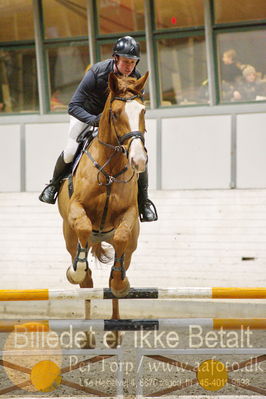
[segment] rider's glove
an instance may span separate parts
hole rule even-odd
[[[94,127],[98,127],[99,126],[99,122],[102,114],[100,113],[99,115],[95,116],[95,119],[93,121],[91,125]]]

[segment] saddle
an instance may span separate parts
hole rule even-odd
[[[72,175],[74,175],[84,150],[89,146],[98,133],[98,128],[95,128],[91,126],[85,128],[79,135],[76,141],[80,144],[79,145],[74,157],[72,164]]]
[[[80,133],[76,141],[80,144],[79,145],[76,152],[72,163],[71,170],[70,174],[67,176],[68,182],[68,187],[69,197],[71,197],[73,193],[73,177],[81,159],[83,153],[97,135],[98,133],[98,128],[92,127],[93,126],[88,126]]]

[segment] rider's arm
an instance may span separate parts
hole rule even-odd
[[[68,108],[68,113],[83,122],[88,124],[93,125],[97,119],[97,116],[89,113],[84,107],[85,102],[89,97],[91,92],[95,89],[96,83],[94,72],[91,70],[89,70],[81,81],[72,98]]]

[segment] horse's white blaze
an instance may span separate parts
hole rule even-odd
[[[138,130],[139,130],[139,120],[140,112],[146,107],[138,102],[139,101],[134,100],[132,101],[130,101],[126,102],[125,107],[125,111],[128,117],[129,122],[131,131]]]
[[[139,172],[143,172],[146,166],[147,156],[142,143],[140,139],[134,139],[130,147],[129,155],[129,159],[131,166]],[[130,131],[139,131],[139,120],[141,111],[146,107],[134,99],[133,101],[126,102],[125,107],[125,111],[128,117],[130,127]]]
[[[138,173],[144,172],[146,167],[147,157],[146,153],[143,148],[143,145],[140,139],[133,139],[133,140],[130,147],[129,154],[129,160],[132,168],[136,169]]]

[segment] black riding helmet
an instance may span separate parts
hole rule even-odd
[[[137,60],[138,63],[140,59],[140,48],[139,44],[133,37],[129,36],[125,36],[118,39],[113,48],[113,56],[120,56]]]

